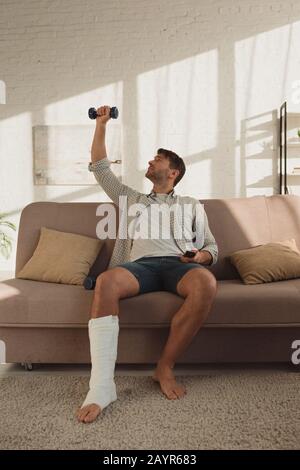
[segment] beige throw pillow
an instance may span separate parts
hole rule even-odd
[[[17,278],[59,283],[68,284],[82,285],[84,280],[97,257],[103,243],[101,240],[77,234],[62,232],[42,227],[39,241],[33,255],[19,272]]]
[[[269,243],[264,245],[260,245],[249,249],[241,250],[235,252],[229,256],[230,261],[236,268],[245,284],[256,284],[290,279],[300,277],[300,252],[294,239],[282,241]]]

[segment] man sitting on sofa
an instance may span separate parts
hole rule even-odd
[[[89,323],[89,336],[92,368],[88,394],[82,406],[77,412],[78,420],[86,423],[94,421],[103,409],[117,399],[114,375],[119,329],[119,300],[147,292],[164,290],[175,293],[185,299],[183,304],[172,319],[168,339],[153,375],[153,379],[159,383],[162,393],[169,399],[178,399],[184,396],[186,391],[182,385],[177,383],[172,370],[176,360],[187,347],[207,317],[216,294],[217,286],[215,276],[203,266],[217,263],[218,249],[214,238],[209,228],[207,217],[203,207],[197,199],[175,195],[174,188],[186,172],[183,160],[171,150],[160,149],[150,162],[145,176],[153,183],[153,190],[147,195],[139,192],[121,183],[109,168],[105,144],[106,123],[110,120],[110,106],[101,106],[97,111],[96,127],[91,152],[92,162],[89,163],[89,170],[94,172],[96,179],[115,204],[120,205],[120,196],[127,197],[128,209],[133,203],[145,207],[136,214],[135,220],[137,224],[130,237],[117,237],[108,269],[97,278]],[[139,236],[147,224],[150,215],[150,229],[158,229],[159,236],[150,238]],[[179,220],[178,211],[171,211],[172,205],[192,207],[190,213]],[[170,229],[168,237],[163,236],[160,229]],[[178,228],[183,225],[184,233],[178,234]],[[194,252],[194,257],[188,257],[186,251]],[[169,218],[164,217],[169,208]],[[161,223],[160,212],[163,216]]]

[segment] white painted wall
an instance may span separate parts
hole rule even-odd
[[[147,192],[152,185],[142,177],[147,163],[159,147],[170,148],[182,156],[187,164],[187,174],[178,187],[178,192],[202,198],[224,198],[276,193],[278,189],[277,146],[277,111],[283,100],[288,100],[290,111],[300,111],[300,104],[296,103],[293,86],[300,77],[299,47],[300,41],[300,2],[296,0],[150,0],[2,0],[0,4],[0,78],[1,82],[0,116],[0,211],[8,212],[10,220],[18,224],[20,212],[27,203],[40,200],[67,201],[102,201],[106,197],[97,186],[34,186],[33,181],[32,125],[91,124],[91,140],[94,125],[87,117],[87,108],[104,104],[119,106],[121,123],[124,182]],[[15,251],[9,261],[0,260],[0,271],[14,269]],[[107,132],[118,123],[110,121]]]

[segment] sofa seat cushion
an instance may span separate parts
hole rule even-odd
[[[93,298],[93,291],[86,290],[81,286],[59,284],[19,279],[11,279],[0,284],[0,326],[33,327],[81,327],[87,325]],[[300,279],[294,279],[280,282],[255,285],[245,285],[241,280],[230,280],[218,281],[218,291],[206,324],[213,326],[239,325],[250,326],[264,324],[295,324],[300,323]],[[169,325],[172,318],[177,309],[182,305],[183,301],[180,297],[168,292],[155,292],[120,300],[120,325],[136,327],[159,327]]]
[[[211,324],[218,324],[223,323],[248,325],[250,326],[264,324],[270,325],[273,324],[300,324],[300,279],[291,279],[282,281],[252,285],[246,285],[240,280],[230,280],[218,281],[218,291],[212,309],[208,318],[207,322]]]
[[[63,326],[70,324],[85,323],[88,321],[89,311],[92,301],[92,292],[85,290],[83,286],[19,279],[11,279],[0,283],[0,326],[5,323],[20,326],[60,325]]]
[[[230,280],[218,281],[218,290],[210,313],[206,321],[206,325],[239,325],[248,326],[267,324],[300,324],[300,278],[278,282],[255,285],[246,285],[240,280]],[[144,322],[159,326],[170,323],[175,311],[182,305],[183,301],[179,296],[165,292],[154,292],[122,300],[120,304],[120,322],[133,323],[139,324]]]

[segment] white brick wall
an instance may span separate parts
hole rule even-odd
[[[292,84],[300,78],[299,46],[300,42],[300,2],[296,0],[282,1],[272,0],[108,0],[0,0],[0,79],[6,83],[6,105],[0,105],[0,211],[11,212],[10,219],[18,224],[20,212],[25,205],[34,200],[77,201],[104,200],[105,195],[95,186],[34,186],[32,170],[32,126],[40,124],[92,124],[87,118],[87,108],[103,104],[118,105],[120,112],[124,181],[140,189],[150,190],[150,183],[142,178],[146,164],[159,147],[171,148],[185,158],[188,166],[187,174],[178,187],[179,192],[203,198],[237,197],[277,193],[277,110],[283,100],[288,99],[290,111],[300,111],[299,106],[292,102]],[[14,263],[14,254],[8,262],[0,260],[0,270],[11,270]]]

